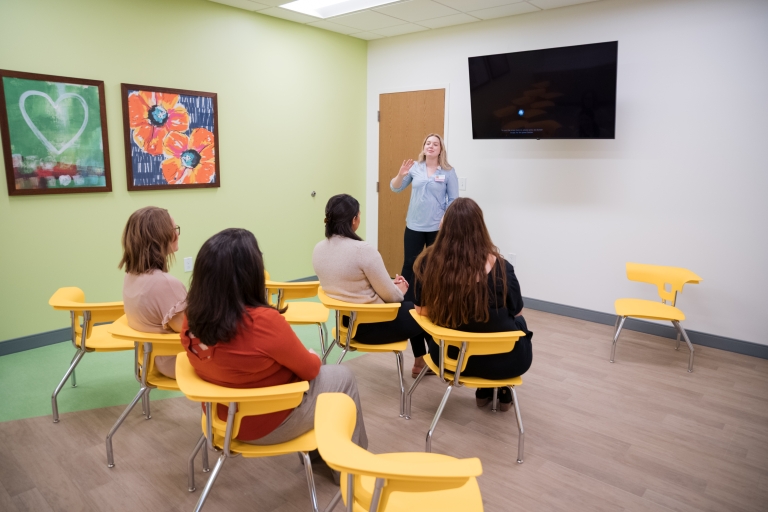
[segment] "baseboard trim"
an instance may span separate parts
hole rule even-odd
[[[768,346],[736,339],[686,329],[690,340],[694,344],[761,358],[768,359]],[[524,302],[526,308],[607,325],[615,325],[616,315],[612,314],[525,297]],[[625,329],[672,339],[676,339],[676,332],[674,327],[631,318],[628,318],[624,325]]]
[[[54,344],[71,340],[71,327],[67,327],[41,333],[30,335],[8,340],[0,343],[0,357],[11,354]]]

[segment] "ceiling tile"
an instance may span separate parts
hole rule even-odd
[[[522,14],[539,11],[540,9],[526,2],[518,3],[470,12],[471,15],[485,20],[509,16]]]
[[[375,11],[400,19],[411,22],[417,22],[423,20],[457,14],[457,11],[431,0],[412,0],[408,1],[376,8]]]
[[[270,6],[264,3],[259,3],[248,0],[210,0],[214,2],[227,5],[251,11],[254,11],[269,8]]]
[[[376,30],[375,33],[388,37],[402,35],[422,31],[428,30],[428,28],[419,25],[413,24],[407,24],[405,25],[400,25]]]
[[[384,37],[378,34],[376,34],[372,32],[360,32],[358,33],[350,34],[351,37],[354,37],[367,40],[380,39]]]
[[[464,13],[457,14],[428,20],[421,21],[419,24],[434,29],[455,25],[480,21],[479,19]]]
[[[321,19],[278,7],[271,7],[267,9],[258,11],[258,13],[280,18],[300,23],[308,23],[318,21]]]
[[[336,17],[331,19],[333,22],[354,28],[360,31],[367,31],[379,29],[397,25],[405,24],[407,22],[373,11],[367,10]]]
[[[506,5],[523,1],[524,0],[434,0],[437,2],[452,8],[463,12],[467,12]]]
[[[324,20],[322,21],[308,23],[309,26],[313,26],[319,28],[344,34],[350,34],[359,31],[356,29],[334,23],[329,21]]]
[[[598,0],[529,0],[531,4],[532,4],[542,9],[550,9],[568,6],[578,4],[592,2]]]

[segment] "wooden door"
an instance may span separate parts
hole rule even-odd
[[[391,277],[401,272],[404,258],[403,245],[403,237],[411,190],[410,186],[399,193],[393,193],[390,189],[389,183],[396,175],[403,161],[409,158],[416,160],[421,150],[421,144],[428,133],[437,133],[443,136],[444,123],[445,89],[430,90],[383,94],[380,95],[379,119],[378,228],[378,249],[382,256],[386,267]]]

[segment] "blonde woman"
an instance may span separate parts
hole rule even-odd
[[[184,285],[179,280],[168,273],[169,266],[174,259],[174,254],[178,249],[180,229],[166,209],[155,207],[145,207],[133,213],[128,220],[122,236],[123,256],[118,267],[126,271],[123,288],[124,307],[129,327],[139,331],[153,333],[165,333],[180,332],[183,324],[187,293]],[[175,379],[175,356],[159,356],[155,358],[155,366],[165,376]]]
[[[393,192],[399,193],[412,183],[411,197],[406,219],[406,227],[404,235],[404,261],[402,271],[402,276],[408,284],[412,284],[414,275],[413,266],[416,259],[423,249],[434,243],[445,210],[458,196],[458,179],[454,168],[448,163],[445,145],[440,135],[431,132],[425,139],[417,163],[410,159],[404,161],[396,177],[391,180],[390,187]],[[405,301],[414,301],[412,285],[405,294]]]

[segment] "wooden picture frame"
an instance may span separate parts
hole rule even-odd
[[[159,190],[220,187],[221,182],[218,141],[218,117],[217,94],[205,92],[122,83],[121,88],[127,185],[129,191]]]
[[[103,81],[6,70],[0,69],[0,128],[9,196],[42,195],[112,191],[104,86]]]

